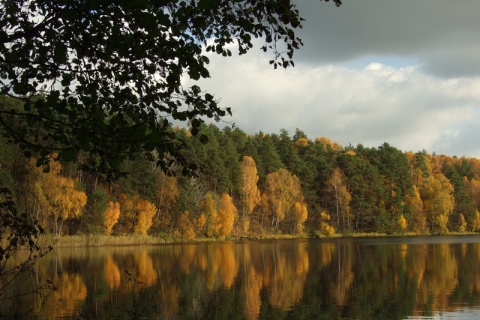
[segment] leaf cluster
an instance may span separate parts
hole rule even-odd
[[[175,162],[186,163],[177,151],[183,147],[172,128],[172,121],[188,121],[193,135],[198,134],[198,129],[204,118],[220,119],[231,112],[230,108],[222,108],[213,95],[205,92],[197,85],[186,87],[182,84],[184,79],[198,80],[209,77],[207,52],[212,52],[225,56],[231,56],[230,44],[237,43],[239,54],[245,54],[253,47],[255,40],[264,41],[263,50],[272,52],[275,58],[269,62],[275,67],[293,65],[293,54],[303,43],[295,34],[302,20],[297,9],[290,1],[262,0],[240,0],[236,1],[206,0],[77,1],[37,1],[22,0],[0,2],[0,94],[10,96],[21,102],[21,108],[9,108],[4,104],[0,105],[0,122],[9,138],[23,149],[26,155],[33,153],[40,155],[39,164],[48,165],[49,155],[57,151],[59,160],[73,161],[80,150],[91,154],[90,167],[97,167],[104,171],[117,170],[122,159],[132,158],[140,152],[157,154],[158,166],[169,169]]]

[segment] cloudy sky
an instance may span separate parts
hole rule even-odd
[[[344,146],[362,144],[368,147],[377,147],[386,142],[403,151],[418,151],[424,149],[431,153],[473,157],[480,157],[480,0],[453,1],[449,0],[344,0],[341,8],[316,0],[297,0],[297,6],[306,21],[299,33],[305,44],[294,56],[296,68],[274,70],[268,63],[271,56],[262,53],[258,47],[241,57],[224,58],[212,56],[210,65],[211,79],[201,83],[202,87],[215,95],[223,105],[233,108],[233,118],[226,118],[247,133],[255,133],[261,130],[267,133],[278,133],[284,127],[292,136],[298,127],[312,139],[324,136]]]

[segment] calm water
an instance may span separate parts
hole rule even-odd
[[[30,295],[15,301],[14,305],[0,305],[4,314],[9,310],[22,314],[30,309],[41,319],[306,319],[476,319],[480,317],[480,236],[461,237],[365,238],[361,239],[254,241],[124,247],[56,249],[36,266],[36,275],[24,278],[15,288],[19,293],[48,280],[55,284],[56,291],[44,291],[42,295]]]

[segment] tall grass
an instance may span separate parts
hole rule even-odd
[[[410,236],[431,235],[423,233],[412,233],[390,234],[372,232],[370,233],[344,233],[327,236],[317,233],[313,235],[301,234],[296,235],[282,234],[266,234],[244,237],[212,238],[208,238],[202,237],[189,240],[174,238],[168,234],[162,234],[154,236],[150,235],[134,235],[112,236],[95,234],[85,235],[57,236],[49,234],[40,236],[39,244],[42,248],[51,245],[54,247],[78,247],[101,246],[141,245],[189,242],[204,242],[230,240],[243,240],[247,239],[252,240],[299,239],[303,239],[315,237],[320,238],[364,237],[381,237],[402,236],[406,237]],[[452,232],[447,235],[460,235],[477,234],[471,232]]]
[[[101,246],[137,245],[152,244],[159,244],[173,242],[173,239],[169,238],[157,237],[146,235],[132,235],[118,236],[96,235],[76,235],[66,236],[42,235],[39,242],[40,246],[46,246],[51,245],[54,247],[78,247]]]

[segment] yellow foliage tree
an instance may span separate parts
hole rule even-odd
[[[308,212],[307,208],[305,204],[299,202],[295,202],[293,206],[292,210],[294,221],[294,233],[298,233],[299,234],[303,233],[304,229],[304,225],[303,225],[306,220],[308,216]]]
[[[435,217],[435,223],[436,231],[441,234],[446,234],[448,231],[447,225],[448,223],[448,218],[445,214],[441,214]]]
[[[33,189],[33,194],[40,207],[43,217],[41,221],[45,222],[49,216],[53,222],[52,229],[56,235],[61,233],[64,221],[68,219],[80,216],[87,201],[87,197],[85,192],[77,190],[73,179],[60,175],[61,167],[61,163],[52,160],[49,173],[43,173],[42,168],[35,166],[35,159],[31,159],[27,165],[27,169],[34,178]]]
[[[105,234],[110,235],[112,231],[113,226],[116,224],[120,216],[120,205],[118,202],[114,202],[110,201],[104,213],[104,226]]]
[[[329,224],[329,222],[331,218],[326,212],[321,212],[320,215],[320,233],[324,235],[329,236],[335,234],[335,228]]]
[[[295,140],[294,145],[296,150],[298,150],[307,147],[309,144],[309,142],[307,138],[302,137]]]
[[[253,229],[252,231],[259,233],[263,233],[265,226],[268,222],[269,217],[271,214],[271,212],[269,200],[266,194],[262,192],[260,202],[256,211],[257,215],[251,222],[249,227]]]
[[[411,229],[412,231],[421,233],[427,231],[427,225],[425,213],[423,207],[423,202],[417,188],[414,184],[413,189],[413,195],[407,194],[405,197],[406,207],[409,208],[409,212],[411,217],[410,219],[411,223]]]
[[[238,216],[238,211],[234,204],[232,199],[230,195],[223,193],[221,196],[221,200],[218,212],[218,225],[219,223],[218,231],[218,235],[222,237],[228,237],[231,233],[233,229],[236,220]]]
[[[332,173],[331,177],[327,182],[327,186],[335,201],[336,224],[337,228],[343,227],[348,229],[352,228],[351,227],[350,203],[352,198],[344,182],[344,175],[341,169],[335,168]]]
[[[472,230],[476,232],[480,231],[480,212],[477,210],[476,210],[473,221],[472,226]]]
[[[56,176],[57,183],[46,189],[46,195],[51,205],[51,213],[54,219],[55,225],[55,233],[60,235],[64,220],[80,216],[85,205],[86,205],[87,199],[85,192],[76,190],[74,182],[72,179],[66,177]]]
[[[241,186],[240,184],[243,207],[242,213],[243,217],[251,213],[260,201],[260,192],[257,185],[259,179],[255,162],[253,158],[248,156],[244,156],[240,164],[241,169],[242,173]]]
[[[209,237],[213,237],[218,235],[219,225],[219,221],[218,212],[216,207],[216,203],[212,193],[207,193],[207,194],[202,202],[202,213],[206,217],[205,234]]]
[[[329,138],[323,137],[319,137],[315,139],[315,143],[320,144],[324,146],[324,148],[330,148],[337,151],[341,151],[343,148],[342,146],[336,143],[332,142]]]
[[[403,214],[398,217],[397,222],[398,230],[399,228],[400,232],[405,232],[407,228],[407,221]]]
[[[431,231],[436,232],[444,233],[448,231],[447,226],[450,214],[452,213],[454,206],[453,187],[449,180],[441,173],[438,173],[430,176],[422,189],[421,193],[426,214],[427,222],[429,223]]]
[[[296,202],[303,204],[304,198],[301,189],[300,182],[297,176],[293,175],[288,171],[284,169],[279,169],[279,170],[266,176],[265,187],[265,193],[272,215],[272,220],[271,225],[278,229],[280,222],[284,220],[287,214],[291,215],[293,207]],[[296,217],[290,217],[293,223],[297,224]]]
[[[180,216],[177,221],[177,227],[175,232],[175,236],[181,238],[188,240],[191,240],[195,238],[195,229],[193,224],[189,217],[190,215],[189,211],[184,211]]]
[[[207,219],[204,213],[201,213],[198,217],[194,219],[194,224],[198,234],[200,235],[204,235],[207,223]]]
[[[155,215],[157,210],[155,206],[150,202],[141,198],[135,197],[136,199],[134,200],[135,204],[135,210],[137,215],[137,219],[136,223],[134,227],[134,233],[139,234],[146,235],[151,227],[153,223],[153,218]]]

